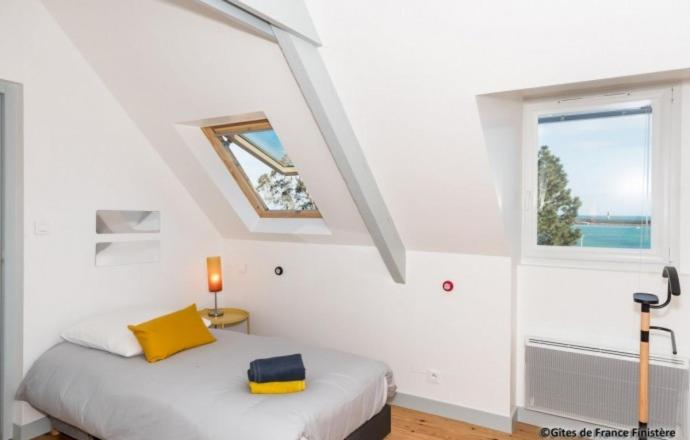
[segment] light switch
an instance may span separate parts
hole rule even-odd
[[[50,230],[50,228],[48,222],[44,220],[39,220],[34,222],[34,231],[35,235],[45,235],[49,234]]]

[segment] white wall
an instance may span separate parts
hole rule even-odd
[[[319,345],[356,353],[385,361],[392,367],[400,392],[451,403],[504,416],[510,416],[510,339],[511,335],[510,302],[510,260],[506,257],[480,257],[455,254],[408,252],[408,279],[405,285],[396,284],[390,279],[374,247],[337,246],[241,241],[225,241],[225,284],[224,303],[246,307],[252,312],[252,331],[259,334],[284,336]],[[429,383],[423,371],[436,368],[441,374],[441,385]],[[442,292],[441,283],[447,279],[454,280],[456,288],[450,295]],[[280,264],[285,270],[284,276],[275,276],[272,269]]]
[[[220,236],[186,191],[38,1],[30,0],[3,0],[0,17],[0,78],[21,83],[24,87],[25,235],[24,350],[24,371],[44,351],[59,340],[59,331],[85,316],[116,307],[152,302],[184,305],[193,301],[208,302],[209,298],[205,290],[205,256],[220,251]],[[98,268],[94,266],[95,210],[104,209],[156,209],[162,212],[161,262],[153,264]],[[49,223],[49,235],[34,235],[34,221]]]
[[[517,258],[520,254],[521,244],[521,219],[522,215],[521,202],[522,156],[521,152],[522,136],[522,110],[523,104],[520,96],[507,94],[503,96],[477,96],[477,109],[481,119],[484,142],[491,165],[490,169],[503,222],[503,229],[510,248],[510,255]]]
[[[503,224],[503,229],[509,247],[511,258],[510,304],[511,342],[511,365],[515,365],[519,354],[517,350],[517,267],[521,250],[521,188],[519,184],[522,176],[522,158],[521,153],[522,131],[522,99],[516,94],[504,94],[500,96],[477,96],[477,108],[481,120],[483,136],[488,158],[491,164],[490,168]],[[512,409],[516,403],[515,389],[518,381],[516,368],[511,368],[509,395]]]

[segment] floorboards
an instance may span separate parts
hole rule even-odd
[[[530,425],[518,424],[516,432],[511,435],[497,431],[433,415],[399,407],[392,406],[392,433],[385,440],[429,440],[433,439],[450,440],[460,439],[467,440],[532,440],[539,439],[538,428]]]
[[[454,440],[458,439],[467,440],[534,440],[539,439],[538,428],[531,425],[519,424],[515,433],[511,435],[465,423],[400,407],[392,406],[392,433],[385,440]],[[71,440],[71,437],[45,435],[34,440]]]

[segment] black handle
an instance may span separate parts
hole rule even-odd
[[[670,304],[672,295],[675,296],[679,296],[681,293],[680,282],[678,274],[676,268],[672,266],[667,266],[663,268],[662,276],[668,279],[667,288],[667,298],[664,303],[657,305],[651,305],[650,307],[655,309],[659,309],[665,307]]]
[[[677,270],[672,266],[665,266],[661,275],[668,280],[667,289],[667,296],[666,301],[662,304],[656,305],[652,305],[649,307],[657,309],[662,308],[670,304],[672,296],[679,296],[681,293],[680,282]],[[670,334],[671,338],[673,353],[675,356],[677,353],[677,349],[675,335],[671,329],[657,326],[650,326],[650,330],[656,330],[668,332]]]
[[[649,326],[650,330],[655,330],[664,331],[670,333],[672,346],[672,350],[674,355],[677,355],[677,349],[675,336],[674,331],[670,329],[665,327],[653,326]]]
[[[662,275],[664,278],[668,278],[668,289],[671,294],[678,296],[681,294],[681,290],[679,278],[676,268],[672,266],[665,266]]]

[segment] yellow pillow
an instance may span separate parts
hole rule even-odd
[[[142,347],[146,358],[148,362],[155,362],[166,358],[180,351],[217,341],[206,327],[198,313],[194,303],[188,307],[137,325],[129,325],[128,329],[132,331]]]

